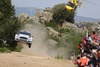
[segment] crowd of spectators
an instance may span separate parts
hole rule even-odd
[[[81,42],[79,43],[78,48],[81,54],[78,56],[77,57],[77,58],[74,63],[76,65],[78,66],[76,67],[100,67],[100,38],[96,32],[94,30],[90,36],[89,34],[87,38],[86,36],[82,38]]]

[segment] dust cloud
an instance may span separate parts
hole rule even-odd
[[[23,48],[21,52],[21,53],[29,55],[44,56],[50,56],[54,57],[58,55],[59,54],[65,56],[66,56],[66,51],[65,53],[66,49],[62,48],[58,48],[56,44],[57,44],[57,42],[51,39],[49,39],[48,34],[48,33],[45,26],[44,25],[33,23],[35,24],[26,24],[23,29],[23,30],[27,30],[27,31],[31,32],[31,33],[33,37],[33,41],[31,47],[32,48],[28,48],[28,45],[24,44],[22,44]]]

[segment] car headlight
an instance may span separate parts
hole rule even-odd
[[[28,41],[32,41],[32,37],[31,39],[29,36]]]

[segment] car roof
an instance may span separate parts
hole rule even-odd
[[[20,32],[24,32],[31,33],[29,31],[23,30],[18,31]]]

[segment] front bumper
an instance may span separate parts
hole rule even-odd
[[[31,44],[32,44],[32,41],[31,41],[27,39],[15,38],[15,41],[19,41],[24,42]]]

